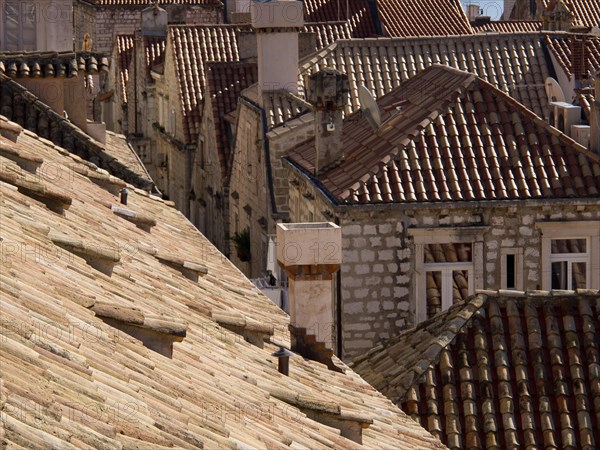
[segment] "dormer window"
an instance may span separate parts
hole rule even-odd
[[[3,3],[3,9],[4,41],[3,50],[12,51],[33,51],[37,49],[36,28],[36,4],[33,2],[8,2]]]

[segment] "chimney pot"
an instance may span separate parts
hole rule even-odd
[[[120,203],[124,205],[127,205],[129,191],[125,188],[119,191]]]
[[[267,2],[254,2],[250,5],[251,23],[257,34],[258,84],[261,92],[266,92],[284,89],[294,94],[298,94],[298,61],[299,33],[304,25],[303,8],[303,2],[291,0],[280,0]]]
[[[280,349],[271,355],[278,358],[278,371],[284,375],[289,376],[289,358],[294,355],[293,353],[281,346]]]
[[[348,76],[330,68],[318,72],[309,77],[307,84],[307,99],[313,106],[315,110],[315,142],[317,153],[315,164],[315,170],[317,175],[321,172],[341,162],[344,156],[343,151],[342,129],[343,121],[343,111],[348,102],[349,92]]]

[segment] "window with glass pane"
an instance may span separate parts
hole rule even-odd
[[[551,289],[573,290],[587,287],[587,262],[588,258],[587,251],[587,239],[551,239]]]
[[[455,303],[466,300],[470,294],[469,276],[470,268],[456,270],[451,266],[444,266],[440,265],[439,270],[426,270],[426,317],[430,318],[448,308]]]

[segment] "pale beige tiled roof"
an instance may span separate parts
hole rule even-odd
[[[302,62],[302,75],[308,75],[326,67],[332,67],[349,76],[351,101],[345,112],[355,111],[359,108],[358,87],[362,83],[377,97],[381,97],[411,77],[433,64],[442,64],[473,73],[506,92],[542,117],[546,113],[547,99],[543,83],[550,73],[542,45],[543,36],[536,34],[489,34],[482,35],[404,39],[357,39],[337,42]]]
[[[122,163],[123,165],[127,167],[141,178],[145,178],[150,179],[148,172],[135,151],[127,141],[126,136],[108,131],[106,133],[106,140],[104,147],[106,153]]]
[[[444,66],[433,65],[378,101],[383,124],[375,131],[366,118],[357,113],[344,120],[343,145],[345,159],[339,164],[319,174],[318,180],[340,203],[358,204],[498,200],[547,198],[600,197],[600,157],[588,151],[510,97],[474,75]],[[315,143],[313,138],[291,150],[288,156],[310,174],[314,173]]]
[[[0,73],[0,82],[2,86],[0,113],[29,130],[44,138],[89,161],[101,168],[143,189],[150,190],[154,184],[145,171],[141,169],[139,161],[131,160],[131,148],[126,144],[124,136],[113,139],[107,133],[107,143],[103,144],[87,134],[64,117],[53,110],[20,84]],[[121,157],[125,158],[122,162]]]
[[[385,394],[451,448],[492,449],[508,448],[519,449],[564,448],[593,449],[600,445],[600,372],[598,368],[600,353],[597,336],[600,331],[600,291],[584,291],[575,292],[563,291],[518,293],[514,292],[484,292],[454,306],[434,318],[383,343],[355,360],[352,366],[375,387]]]
[[[268,341],[261,349],[217,324],[212,315],[235,315],[247,322],[273,326],[273,341],[289,346],[288,317],[267,299],[172,206],[131,187],[127,206],[121,205],[107,187],[124,184],[32,133],[23,130],[16,144],[0,137],[0,147],[44,160],[34,175],[1,155],[0,236],[2,249],[0,285],[2,318],[0,397],[3,447],[12,448],[92,448],[113,449],[204,448],[362,448],[341,436],[337,430],[310,419],[293,404],[309,404],[311,399],[341,406],[341,411],[374,421],[363,433],[364,448],[415,449],[438,449],[440,443],[345,366],[345,374],[329,371],[324,365],[295,356],[290,359],[290,377],[278,374],[276,359],[269,355],[279,347]],[[174,343],[172,359],[143,346],[138,340],[102,321],[99,317],[116,317],[180,337],[185,329],[183,341]],[[198,268],[199,279],[188,279],[176,268],[178,259]],[[111,271],[97,269],[99,260],[115,264]],[[4,136],[8,122],[0,118],[0,131]],[[59,201],[64,211],[47,208]],[[137,217],[151,229],[143,230]],[[288,403],[278,399],[298,397]]]

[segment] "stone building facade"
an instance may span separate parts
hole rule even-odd
[[[122,34],[132,34],[141,26],[141,14],[142,10],[154,4],[154,2],[119,2],[103,1],[89,2],[80,0],[73,3],[74,33],[76,45],[80,45],[83,40],[85,33],[89,33],[93,41],[93,50],[100,52],[110,52],[116,36]],[[223,5],[219,2],[213,2],[207,5],[199,4],[165,4],[158,2],[169,14],[169,23],[178,24],[214,24],[223,22]]]
[[[332,221],[342,227],[342,265],[340,279],[340,297],[342,308],[342,333],[343,357],[350,359],[365,352],[377,344],[426,319],[427,280],[423,275],[422,253],[424,244],[433,242],[448,243],[463,242],[472,244],[472,259],[470,263],[468,295],[474,293],[476,289],[548,290],[549,255],[544,255],[544,235],[553,224],[570,236],[588,240],[586,256],[589,266],[590,283],[579,287],[597,288],[600,283],[600,200],[575,200],[558,203],[550,201],[515,202],[511,204],[477,205],[451,205],[403,207],[396,205],[355,208],[332,205],[323,192],[295,173],[290,179],[291,222],[311,222]],[[513,261],[514,273],[507,265],[507,261]]]
[[[377,102],[381,113],[381,124],[373,123],[372,117],[350,116],[344,121],[340,154],[331,168],[319,169],[315,161],[322,152],[314,139],[293,148],[285,160],[289,169],[291,222],[313,222],[332,221],[342,228],[342,269],[337,282],[342,358],[353,358],[407,328],[428,319],[478,290],[599,289],[600,277],[600,154],[582,146],[476,76],[442,66],[429,68]],[[443,85],[445,89],[430,94],[424,103],[422,86]]]

